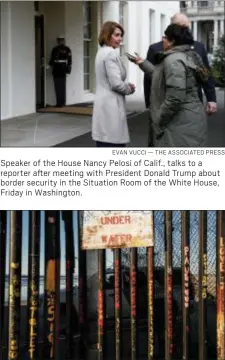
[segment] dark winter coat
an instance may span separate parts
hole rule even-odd
[[[157,58],[155,66],[146,60],[139,66],[145,73],[152,73],[151,99],[150,114],[152,120],[153,142],[155,147],[201,147],[206,146],[207,138],[207,119],[204,107],[198,96],[198,85],[199,81],[205,82],[197,76],[199,67],[203,65],[201,59],[196,52],[191,49],[189,45],[177,46],[170,50],[157,54]]]

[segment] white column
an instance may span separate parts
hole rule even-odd
[[[213,43],[214,47],[214,51],[216,47],[217,47],[218,43],[218,20],[214,20],[214,45]]]
[[[104,1],[103,4],[103,23],[106,21],[112,21],[119,22],[119,1]]]
[[[1,33],[2,37],[1,46],[1,62],[0,66],[1,74],[1,120],[9,118],[12,116],[12,38],[11,40],[12,34],[12,18],[11,20],[12,15],[11,12],[12,2],[6,1],[8,2],[2,2],[1,7]]]
[[[220,38],[224,33],[224,20],[220,20]]]
[[[198,23],[199,22],[195,21],[193,23],[194,27],[193,25],[193,32],[194,40],[197,41],[198,39]]]
[[[66,44],[70,47],[72,54],[72,69],[71,74],[67,77],[66,86],[66,105],[84,101],[83,96],[84,96],[83,87],[83,35],[79,36],[78,34],[82,34],[83,30],[83,2],[79,1],[66,1],[64,2],[60,2],[65,4],[65,16],[64,14],[65,22],[65,28]],[[58,20],[57,16],[60,12],[60,8],[55,12],[55,22],[54,17],[50,24],[50,31],[54,31],[51,28],[51,24],[53,29],[58,25],[54,23]],[[49,7],[49,11],[54,14],[54,10]],[[51,81],[52,87],[52,77],[48,80]],[[57,1],[56,6],[59,4],[61,3]],[[50,15],[51,14],[47,14],[49,20]],[[51,94],[49,89],[48,96]],[[59,23],[58,26],[64,25]],[[61,8],[61,12],[63,11]]]
[[[100,31],[103,23],[103,3],[99,1],[97,2],[98,20],[98,29],[97,27],[98,35]]]

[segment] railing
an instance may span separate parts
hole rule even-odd
[[[221,2],[221,4],[216,3],[218,2],[212,1],[198,1],[200,2],[195,1],[193,5],[191,4],[191,0],[190,2],[186,2],[186,6],[184,6],[183,2],[181,2],[180,11],[189,14],[206,14],[211,13],[211,14],[219,12],[224,13],[224,2]]]
[[[81,250],[83,222],[83,214],[70,211],[28,211],[0,211],[0,360],[36,359],[97,359],[136,360],[145,357],[149,360],[158,359],[196,359],[201,360],[210,359],[225,360],[225,211],[154,211],[154,247],[90,251]],[[21,292],[24,288],[25,277],[27,295],[25,300],[21,301]],[[25,266],[28,270],[28,276],[21,275]],[[85,212],[84,216],[91,216],[91,212]],[[44,268],[44,277],[39,275]],[[62,277],[62,267],[66,272]],[[63,288],[62,279],[66,282]]]

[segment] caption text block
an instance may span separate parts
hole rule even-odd
[[[34,209],[38,210],[51,209],[92,210],[165,209],[212,209],[220,209],[224,208],[223,196],[225,185],[225,149],[141,149],[137,148],[121,149],[109,149],[67,148],[61,149],[49,148],[31,149],[21,148],[17,149],[1,148],[0,153],[0,191],[1,209]]]

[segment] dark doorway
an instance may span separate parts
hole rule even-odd
[[[36,107],[37,109],[41,108],[45,106],[45,63],[44,42],[44,16],[42,15],[39,15],[35,16],[35,52],[36,74]]]

